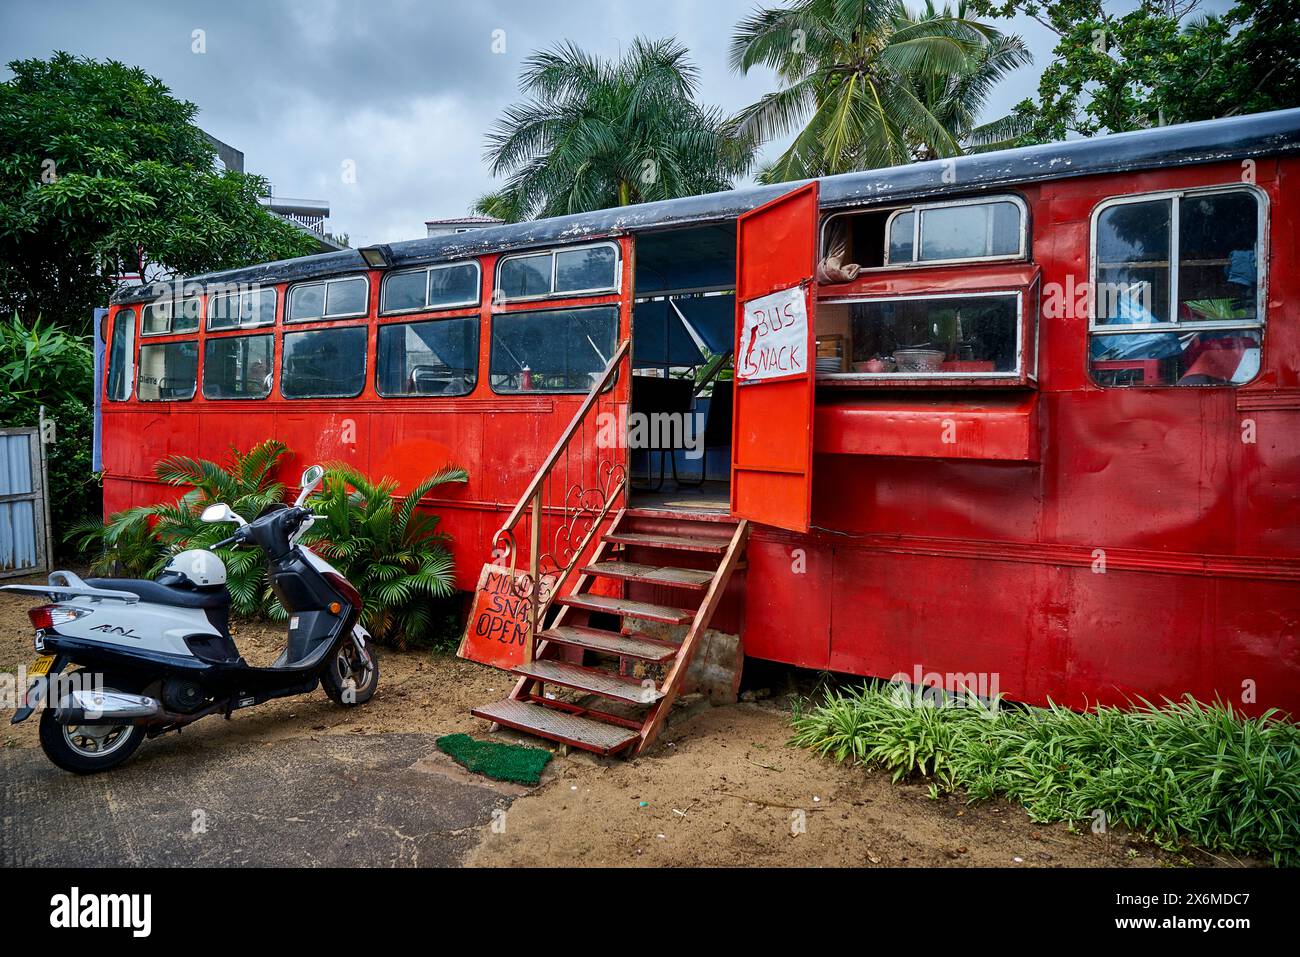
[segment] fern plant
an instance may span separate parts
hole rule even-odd
[[[91,566],[95,573],[155,578],[174,554],[185,549],[207,547],[231,534],[229,525],[201,522],[201,512],[210,504],[222,502],[249,521],[284,498],[285,486],[274,479],[275,467],[288,451],[283,442],[268,439],[244,453],[232,448],[227,466],[203,459],[174,454],[155,463],[154,475],[173,486],[190,486],[178,501],[128,509],[111,516],[106,524],[87,522],[75,527],[69,535],[83,550],[99,552]],[[273,599],[266,580],[264,558],[257,549],[222,549],[217,552],[226,565],[233,612],[244,617],[274,612]]]
[[[449,466],[425,478],[404,497],[396,498],[397,482],[386,477],[373,482],[351,466],[335,465],[328,467],[321,491],[308,501],[314,513],[322,516],[304,536],[303,541],[341,570],[363,598],[362,624],[376,640],[404,649],[411,643],[429,641],[444,621],[437,602],[454,593],[454,563],[446,544],[448,536],[438,530],[439,517],[416,508],[420,500],[441,485],[469,480],[465,470]]]

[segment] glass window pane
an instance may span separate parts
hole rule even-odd
[[[325,316],[338,316],[364,314],[367,310],[367,282],[365,278],[358,277],[350,279],[326,283]]]
[[[146,335],[153,334],[164,334],[169,331],[170,327],[171,302],[157,302],[144,305],[142,312],[142,333]]]
[[[285,334],[284,338],[281,380],[281,394],[288,398],[333,397],[352,397],[360,394],[364,385],[367,341],[367,328],[360,326],[347,327]]]
[[[477,303],[479,299],[479,269],[477,263],[461,263],[432,269],[429,275],[429,305],[435,307]]]
[[[1247,191],[1239,191],[1182,197],[1179,208],[1179,321],[1252,320],[1257,316],[1257,274],[1258,204],[1254,195]]]
[[[383,312],[391,312],[424,308],[426,304],[427,270],[417,270],[390,274],[384,279],[382,292],[383,296]]]
[[[1005,295],[907,299],[818,305],[819,334],[831,328],[844,331],[851,372],[908,376],[940,374],[1016,374],[1019,341],[1017,295]]]
[[[1172,200],[1161,199],[1145,202],[1120,204],[1104,209],[1098,216],[1095,254],[1097,264],[1093,303],[1094,320],[1098,324],[1132,324],[1170,321],[1169,287],[1170,283],[1169,257]],[[1167,340],[1134,334],[1128,347],[1142,351],[1170,348]]]
[[[991,219],[990,238],[987,256],[1017,255],[1020,253],[1021,229],[1021,210],[1016,204],[1009,202],[997,202],[988,206]]]
[[[500,268],[500,293],[507,298],[514,298],[548,294],[551,290],[551,274],[552,256],[548,253],[540,255],[517,257],[504,261]]]
[[[273,336],[268,335],[226,337],[206,340],[204,351],[203,395],[210,399],[263,398],[269,394],[271,387],[273,355]]]
[[[316,318],[321,318],[324,314],[324,286],[321,282],[295,286],[290,290],[287,310],[289,320],[306,320]]]
[[[110,347],[107,395],[111,401],[126,401],[130,399],[133,386],[134,371],[133,367],[134,359],[135,313],[131,310],[125,309],[118,312],[114,320]]]
[[[245,292],[241,298],[241,317],[244,325],[252,326],[269,325],[274,324],[276,305],[276,291],[273,287]]]
[[[1108,387],[1177,386],[1240,386],[1257,377],[1260,367],[1261,332],[1257,330],[1223,330],[1199,332],[1181,337],[1174,333],[1152,333],[1165,348],[1134,349],[1124,347],[1125,341],[1139,338],[1132,335],[1093,334],[1090,367],[1095,383]]]
[[[615,350],[618,313],[616,306],[500,314],[494,317],[491,360],[491,384],[497,392],[589,392]]]
[[[478,317],[381,326],[378,331],[378,392],[386,396],[425,395],[465,395],[472,391],[475,384],[478,361]]]
[[[198,297],[192,297],[178,301],[174,306],[171,331],[175,333],[197,331],[201,314],[202,300]]]
[[[919,259],[926,261],[973,258],[988,255],[988,207],[984,204],[921,210],[921,250]]]
[[[239,320],[240,296],[236,293],[223,294],[211,296],[208,301],[208,329],[213,330],[228,329],[237,327]]]
[[[608,245],[575,250],[557,251],[555,293],[613,289],[616,281],[616,251]]]
[[[184,400],[192,398],[195,393],[198,350],[197,343],[193,341],[143,345],[140,350],[137,396],[142,401]]]
[[[890,224],[888,261],[892,264],[913,261],[913,245],[914,213],[908,212],[897,215]]]

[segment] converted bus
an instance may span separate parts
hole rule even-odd
[[[1300,260],[1300,110],[1287,110],[686,198],[283,261],[187,279],[165,294],[147,285],[119,291],[107,317],[102,421],[105,513],[174,496],[150,471],[168,453],[217,457],[274,436],[293,450],[286,475],[313,461],[341,461],[408,486],[444,464],[467,467],[470,481],[426,500],[451,535],[459,588],[482,588],[488,562],[525,606],[523,628],[472,645],[469,655],[511,668],[518,680],[507,699],[474,709],[483,719],[605,754],[644,750],[699,664],[758,659],[861,676],[991,676],[994,692],[1020,702],[1084,707],[1185,696],[1300,714]]]

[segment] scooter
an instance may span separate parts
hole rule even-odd
[[[235,533],[210,548],[257,546],[266,553],[269,585],[290,617],[286,647],[271,667],[252,667],[242,659],[229,632],[229,595],[224,564],[212,550],[192,549],[175,554],[157,580],[83,579],[68,571],[52,572],[48,585],[9,585],[2,590],[46,595],[52,603],[29,610],[39,659],[27,674],[33,679],[11,723],[21,723],[43,704],[38,732],[44,753],[58,767],[80,774],[110,770],[128,759],[145,739],[181,728],[211,714],[226,715],[277,698],[310,693],[320,684],[333,702],[351,707],[369,701],[378,685],[379,665],[366,630],[359,625],[362,597],[340,572],[298,541],[316,518],[303,504],[325,474],[319,465],[303,472],[300,495],[292,506],[276,505],[249,523],[224,504],[210,505],[201,515],[202,521],[235,523]],[[70,664],[82,670],[63,673]]]

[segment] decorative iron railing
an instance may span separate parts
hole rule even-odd
[[[494,560],[509,566],[516,594],[529,600],[529,639],[525,644],[524,661],[532,661],[540,624],[609,513],[624,495],[628,482],[625,444],[623,440],[624,419],[612,387],[621,367],[629,373],[630,340],[624,340],[616,350],[574,416],[494,538]],[[527,574],[518,574],[519,544],[515,533],[528,513]]]

